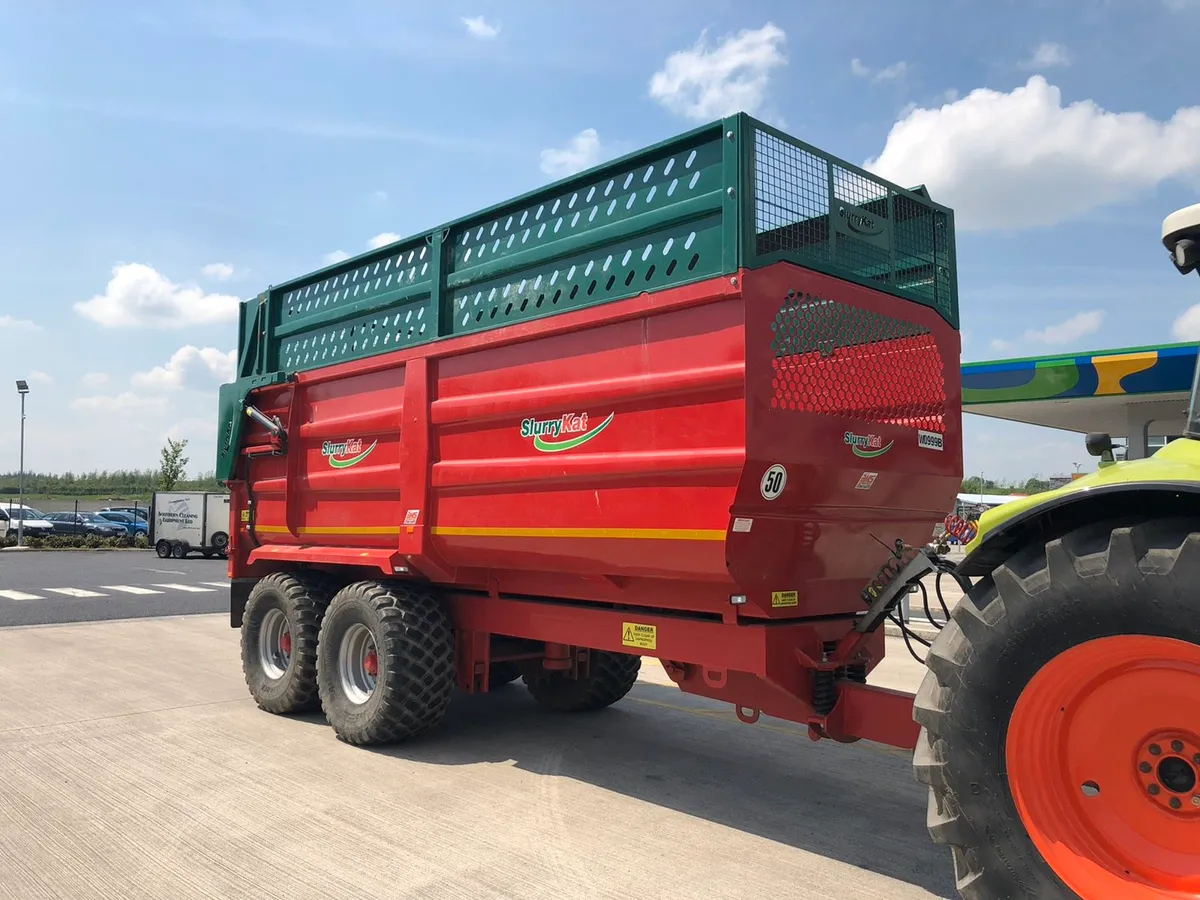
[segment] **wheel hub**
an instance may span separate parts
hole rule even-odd
[[[1150,801],[1173,812],[1200,818],[1200,742],[1183,731],[1158,732],[1143,743],[1138,752],[1137,777]]]
[[[259,632],[259,659],[263,672],[269,679],[278,680],[285,675],[290,664],[292,649],[292,640],[289,623],[285,614],[279,608],[272,608],[265,613]]]
[[[1011,718],[1005,747],[1010,790],[1029,836],[1054,872],[1080,897],[1120,897],[1124,900],[1172,900],[1195,897],[1200,890],[1200,646],[1188,642],[1139,634],[1091,640],[1059,654],[1034,675],[1018,699]]]
[[[341,640],[338,653],[338,671],[341,688],[347,699],[358,705],[366,703],[374,692],[379,671],[379,664],[374,637],[370,629],[360,623],[354,623],[348,627]]]

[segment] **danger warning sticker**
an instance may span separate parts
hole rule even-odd
[[[771,604],[773,608],[779,608],[794,607],[798,606],[798,592],[794,590],[789,591],[778,591],[772,592],[771,599]]]
[[[622,641],[623,645],[640,649],[654,650],[657,646],[657,626],[652,625],[624,622],[622,626]]]

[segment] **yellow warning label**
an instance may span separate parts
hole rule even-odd
[[[622,643],[626,646],[642,649],[654,650],[657,646],[657,626],[624,622],[622,626]]]
[[[771,599],[771,604],[773,608],[798,607],[798,592],[794,590],[790,591],[778,591],[772,592]]]
[[[250,514],[249,509],[243,509],[240,514],[240,518],[242,522],[249,522]]]

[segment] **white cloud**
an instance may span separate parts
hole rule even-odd
[[[15,330],[40,330],[40,327],[30,320],[24,319],[19,319],[9,314],[0,315],[0,328],[9,328]]]
[[[201,273],[204,277],[219,281],[225,281],[232,277],[235,271],[233,266],[229,264],[221,262],[217,262],[206,265],[201,269]]]
[[[172,390],[190,387],[201,389],[210,389],[216,384],[233,381],[236,363],[236,351],[225,352],[211,347],[201,348],[191,345],[186,345],[175,352],[165,365],[153,367],[150,371],[133,373],[130,384],[136,389],[149,390]]]
[[[1177,341],[1189,341],[1200,340],[1200,303],[1190,307],[1175,320],[1172,326],[1172,333]]]
[[[106,328],[145,327],[172,329],[237,321],[239,299],[235,296],[208,293],[194,284],[175,284],[150,266],[138,263],[115,265],[104,294],[96,295],[89,300],[74,304],[75,311]]]
[[[1023,60],[1018,64],[1020,68],[1028,70],[1039,70],[1056,67],[1069,67],[1072,62],[1069,52],[1064,45],[1054,42],[1043,42],[1036,47],[1029,57]]]
[[[351,257],[348,253],[339,249],[326,254],[323,258],[323,265],[331,265],[345,260]]]
[[[86,373],[81,377],[81,382],[86,388],[94,390],[102,387],[109,382],[109,375],[105,373]]]
[[[468,32],[472,37],[483,40],[488,40],[496,38],[500,32],[500,26],[492,24],[486,21],[483,15],[474,17],[461,17],[461,21],[466,28]]]
[[[542,172],[555,178],[562,178],[596,165],[605,157],[597,132],[594,128],[587,128],[573,137],[565,148],[548,148],[541,151],[540,158],[540,168]]]
[[[898,61],[878,70],[874,70],[859,59],[854,57],[851,61],[851,70],[854,75],[864,79],[868,79],[873,83],[878,83],[900,79],[907,74],[909,66],[905,61]]]
[[[914,109],[893,126],[881,154],[863,164],[868,170],[904,185],[926,184],[935,200],[954,209],[961,230],[1006,229],[1054,225],[1108,204],[1130,200],[1163,181],[1200,172],[1200,106],[1179,109],[1169,121],[1159,121],[1143,113],[1113,113],[1085,100],[1062,106],[1061,91],[1036,74],[1026,84],[1007,93],[982,88],[937,109]]]
[[[368,242],[369,249],[378,249],[400,240],[400,235],[390,232],[386,232],[375,235]]]
[[[77,411],[89,413],[148,412],[155,413],[166,412],[167,402],[164,397],[145,397],[129,391],[116,395],[96,395],[80,397],[71,402],[70,407]]]
[[[46,384],[51,384],[54,382],[54,378],[50,375],[40,370],[31,370],[28,376],[28,380]]]
[[[1097,333],[1107,316],[1103,310],[1093,310],[1079,313],[1059,323],[1050,325],[1040,330],[1035,329],[1027,330],[1022,336],[1020,343],[1053,346],[1070,345],[1085,337]],[[990,342],[993,349],[999,351],[1010,351],[1018,342],[996,339]]]
[[[721,118],[735,112],[756,113],[765,101],[771,70],[786,65],[787,61],[781,50],[787,35],[771,22],[756,30],[743,30],[720,40],[715,47],[709,47],[705,30],[692,48],[674,53],[666,61],[662,69],[654,74],[649,83],[649,95],[672,112],[695,120],[706,121]]]

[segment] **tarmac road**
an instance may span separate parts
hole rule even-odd
[[[159,559],[152,550],[90,551],[27,551],[0,550],[0,627],[213,613],[228,610],[227,562],[215,558]]]

